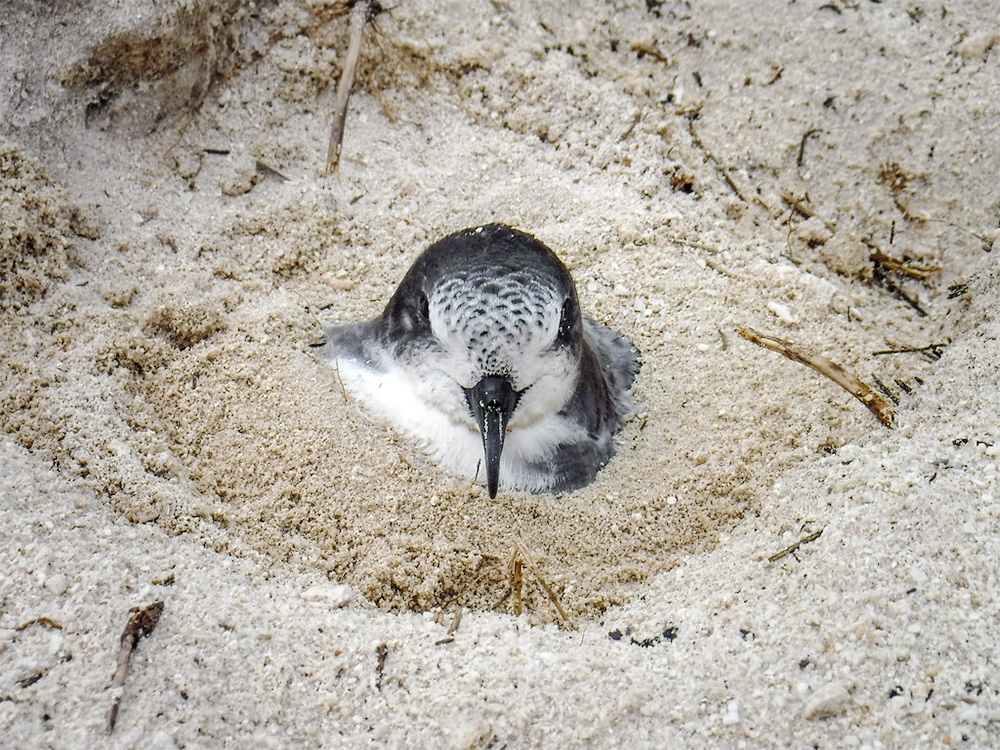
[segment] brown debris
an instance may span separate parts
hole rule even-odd
[[[906,353],[919,353],[923,354],[930,360],[935,361],[941,358],[943,349],[949,344],[946,343],[933,343],[923,347],[906,347],[893,349],[881,350],[872,352],[872,356],[892,355]]]
[[[518,539],[507,563],[509,578],[509,584],[504,594],[492,608],[497,609],[513,596],[515,614],[520,615],[523,611],[523,571],[525,567],[535,577],[567,628],[574,630],[578,629],[562,606],[558,596],[547,582],[540,572],[539,567],[528,548]]]
[[[874,248],[871,257],[873,261],[879,263],[886,269],[899,274],[919,279],[928,279],[941,269],[940,265],[932,264],[919,264],[906,259],[898,259],[887,254],[878,248]]]
[[[325,175],[333,174],[339,166],[348,102],[359,62],[364,29],[374,14],[380,10],[379,5],[368,0],[358,0],[350,5],[350,41],[336,95],[334,107],[334,119],[332,124],[325,171]]]
[[[772,555],[768,559],[769,562],[775,562],[790,554],[794,554],[798,550],[801,545],[812,542],[819,538],[823,532],[823,528],[811,533],[784,549]]]
[[[781,338],[761,334],[747,327],[738,326],[737,331],[742,337],[758,345],[778,352],[790,359],[810,367],[839,385],[860,401],[887,427],[893,428],[894,413],[890,405],[872,391],[870,387],[844,368],[825,357],[803,351],[792,342]]]
[[[453,642],[454,640],[454,634],[457,630],[461,622],[463,614],[463,608],[459,606],[454,615],[445,637],[435,642],[435,645],[441,645]]]
[[[460,605],[456,611],[448,630],[447,636],[452,637],[459,627],[462,619],[464,610]]]
[[[552,589],[541,574],[535,561],[527,548],[520,540],[516,542],[515,562],[519,558],[535,577],[543,589],[564,623],[569,628],[573,630],[577,629],[574,623],[569,617],[561,605],[559,598]],[[512,570],[512,574],[519,572]]]
[[[64,627],[57,622],[47,617],[39,617],[28,621],[16,627],[15,630],[18,632],[22,631],[33,625],[39,625],[51,629],[61,629]]]
[[[140,639],[152,633],[158,622],[165,604],[161,601],[150,605],[142,609],[134,608],[121,637],[121,646],[118,657],[118,664],[112,682],[112,688],[119,688],[123,686],[128,673],[132,654],[136,648]],[[121,701],[121,692],[115,698],[108,715],[107,730],[109,734],[114,730]]]
[[[378,645],[376,649],[377,662],[376,665],[376,671],[375,686],[378,691],[381,691],[384,675],[384,668],[388,653],[388,645],[383,642]]]

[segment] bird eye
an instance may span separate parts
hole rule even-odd
[[[429,321],[429,301],[427,295],[421,291],[418,302],[418,309],[421,316],[425,321]]]

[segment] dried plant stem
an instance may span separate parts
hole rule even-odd
[[[812,542],[819,538],[823,534],[823,529],[820,529],[807,535],[801,539],[777,553],[772,555],[768,559],[769,562],[775,562],[790,554],[793,554],[804,544]]]
[[[519,540],[516,543],[516,553],[523,562],[525,567],[533,574],[540,584],[551,602],[567,627],[573,630],[577,630],[576,626],[562,607],[558,597],[541,574],[535,561],[526,546]],[[512,565],[512,575],[520,572],[514,570]]]
[[[338,86],[334,108],[334,120],[332,125],[325,171],[325,176],[334,173],[339,165],[348,103],[360,56],[364,29],[368,21],[371,4],[370,0],[358,0],[350,8],[350,41],[342,73]]]
[[[514,593],[514,615],[521,616],[523,609],[522,593],[523,577],[523,562],[520,558],[516,557],[512,559],[511,576],[511,586]]]
[[[842,387],[860,401],[887,427],[893,427],[894,413],[890,405],[873,392],[869,387],[854,375],[838,364],[823,356],[805,352],[800,349],[792,342],[779,338],[761,334],[747,327],[739,326],[736,331],[744,338],[758,345],[778,352],[790,359],[810,367]]]
[[[110,734],[115,728],[122,695],[120,691],[126,679],[132,655],[138,644],[139,639],[149,635],[155,629],[164,608],[164,602],[157,602],[141,610],[135,609],[127,623],[120,640],[121,645],[118,657],[117,667],[112,682],[112,688],[118,689],[107,718],[107,730]]]

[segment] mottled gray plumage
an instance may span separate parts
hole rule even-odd
[[[324,356],[336,364],[346,388],[406,433],[418,439],[437,460],[459,474],[484,478],[491,498],[499,486],[541,492],[567,491],[587,485],[615,452],[614,435],[632,408],[630,390],[639,368],[638,352],[624,337],[582,314],[570,274],[553,252],[530,235],[496,224],[459,231],[430,246],[413,264],[380,316],[372,321],[328,328]]]

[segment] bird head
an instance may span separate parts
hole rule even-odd
[[[500,461],[507,432],[528,425],[560,410],[573,393],[582,345],[582,320],[574,284],[565,266],[547,247],[529,235],[499,224],[458,232],[431,246],[414,264],[387,307],[385,318],[391,322],[393,339],[411,350],[411,361],[434,362],[429,371],[421,372],[426,390],[437,393],[441,407],[453,410],[454,418],[478,430],[482,437],[488,493],[494,498],[499,484]],[[420,356],[428,349],[435,351],[433,359]]]

